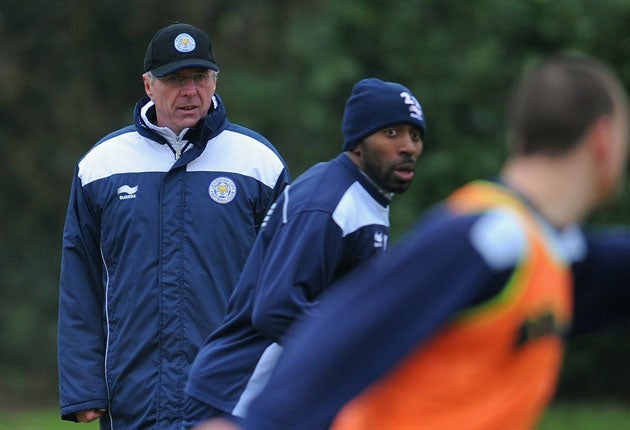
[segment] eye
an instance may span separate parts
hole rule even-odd
[[[387,137],[396,137],[398,134],[398,130],[395,128],[386,128],[388,129],[384,129],[383,132]]]
[[[184,76],[178,75],[168,75],[159,79],[168,85],[178,85],[184,82],[185,78]]]
[[[207,73],[196,73],[192,75],[192,77],[193,81],[197,84],[204,85],[210,82],[210,75]]]

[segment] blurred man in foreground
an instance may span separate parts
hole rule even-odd
[[[533,429],[554,394],[562,360],[564,335],[583,332],[630,317],[630,230],[595,232],[579,226],[593,210],[617,194],[625,172],[628,153],[628,100],[620,82],[604,64],[589,58],[562,55],[548,59],[523,78],[510,105],[509,154],[497,181],[475,181],[462,187],[434,209],[380,265],[352,274],[323,297],[317,316],[300,324],[288,336],[285,351],[267,385],[249,409],[245,429],[433,429]]]

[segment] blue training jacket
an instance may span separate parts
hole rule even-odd
[[[333,160],[315,165],[288,187],[271,210],[255,243],[240,280],[231,298],[225,321],[206,341],[192,367],[186,393],[194,398],[223,411],[239,416],[244,416],[249,401],[262,387],[280,353],[284,335],[295,320],[316,310],[319,295],[332,283],[374,256],[383,254],[387,246],[389,231],[389,202],[343,152]]]
[[[223,319],[229,296],[237,281],[266,212],[290,180],[286,165],[272,145],[257,133],[229,122],[221,99],[216,94],[213,99],[214,109],[182,138],[188,145],[177,160],[172,144],[147,124],[147,118],[155,118],[155,109],[148,97],[139,101],[135,110],[135,124],[104,137],[79,162],[74,175],[63,238],[59,307],[58,353],[61,415],[63,419],[76,420],[76,412],[87,409],[108,409],[101,421],[101,428],[130,429],[180,428],[183,417],[183,390],[190,366],[203,340]]]

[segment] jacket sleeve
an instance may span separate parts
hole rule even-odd
[[[62,419],[76,421],[76,412],[88,409],[106,409],[108,405],[105,377],[105,353],[106,339],[103,319],[104,283],[107,279],[103,272],[99,246],[99,220],[90,208],[76,168],[74,177],[63,235],[62,255],[59,294],[58,335],[58,362],[60,401]]]
[[[343,254],[342,231],[327,213],[316,211],[302,213],[292,218],[280,227],[274,236],[272,245],[267,250],[257,283],[252,318],[252,325],[265,336],[279,343],[290,325],[303,313],[308,313],[316,306],[318,297],[324,288],[330,284]]]
[[[572,334],[577,335],[599,329],[605,326],[630,321],[630,229],[617,228],[604,231],[593,231],[586,232],[587,251],[584,259],[574,264],[573,269],[575,287],[574,292],[574,319],[572,327]]]
[[[455,313],[478,299],[480,292],[496,276],[473,247],[469,245],[465,235],[466,225],[464,229],[440,230],[431,235],[413,236],[404,243],[395,247],[379,264],[351,273],[323,295],[316,315],[294,325],[287,336],[285,349],[267,385],[250,406],[244,427],[249,430],[288,428],[313,429],[328,428],[337,411],[350,399],[390,369],[432,334]]]
[[[286,186],[290,184],[290,175],[287,167],[283,160],[281,159],[283,167],[273,188],[266,187],[266,192],[262,193],[257,205],[256,206],[255,223],[258,229],[261,225],[271,206],[282,194]]]

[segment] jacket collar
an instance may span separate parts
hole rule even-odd
[[[345,152],[343,152],[337,156],[336,160],[350,172],[356,180],[376,201],[384,207],[386,207],[390,204],[391,198],[391,193],[384,194],[368,176],[355,165]]]
[[[208,141],[215,137],[228,127],[229,122],[227,118],[226,110],[219,95],[215,94],[213,97],[213,106],[210,112],[184,134],[183,139],[188,140],[193,144],[204,149]],[[151,99],[147,97],[143,97],[136,104],[134,111],[134,119],[136,128],[139,134],[160,144],[167,144],[168,140],[146,123],[146,119],[154,125],[156,121],[156,117],[155,108]],[[142,111],[145,106],[149,106],[143,116]]]

